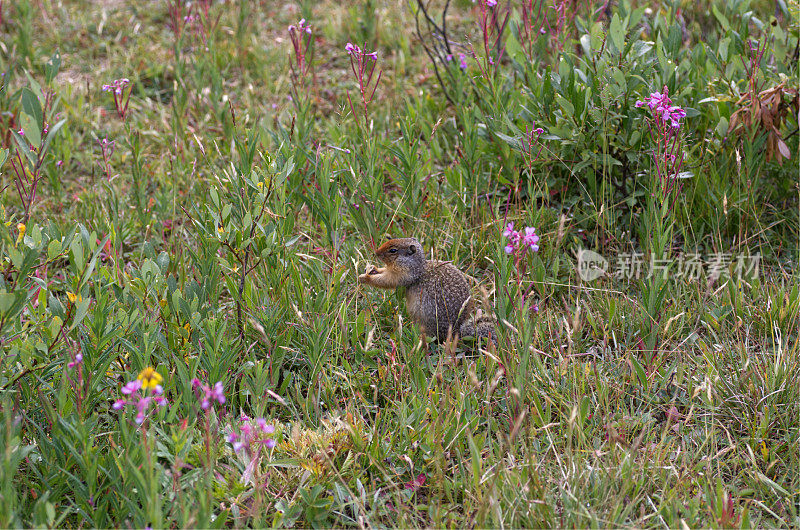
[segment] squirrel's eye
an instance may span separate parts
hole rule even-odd
[[[396,248],[393,248],[389,249],[389,252],[393,254],[397,253],[398,251],[398,249]]]

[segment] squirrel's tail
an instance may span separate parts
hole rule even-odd
[[[489,316],[475,316],[466,320],[461,326],[459,332],[460,336],[464,337],[471,336],[478,339],[485,338],[490,339],[495,346],[498,346],[497,331],[497,327],[495,319]]]

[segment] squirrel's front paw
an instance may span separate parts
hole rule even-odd
[[[384,269],[380,269],[371,264],[370,263],[367,267],[365,274],[360,275],[357,279],[361,282],[369,282],[369,277],[380,274],[384,271]]]

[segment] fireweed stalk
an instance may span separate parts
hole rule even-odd
[[[104,84],[102,88],[103,92],[111,92],[114,98],[115,109],[119,118],[125,120],[132,91],[132,86],[129,79],[125,78],[121,78],[113,81],[111,84]]]
[[[521,15],[522,23],[521,29],[523,48],[529,60],[533,60],[533,51],[535,43],[539,36],[550,33],[550,24],[547,18],[547,12],[545,8],[546,0],[525,0],[522,5]]]
[[[480,5],[481,11],[479,21],[481,29],[482,41],[487,64],[486,69],[491,66],[496,70],[503,57],[505,50],[503,43],[503,34],[506,28],[510,15],[510,11],[506,11],[505,16],[501,16],[497,0],[481,0]]]
[[[311,70],[310,54],[314,38],[311,25],[307,23],[305,19],[301,19],[297,25],[292,25],[288,26],[288,31],[293,48],[293,56],[290,64],[293,89],[294,95],[294,99],[297,100],[300,92],[305,92],[306,86],[306,79]]]
[[[539,247],[538,243],[540,238],[535,232],[535,227],[526,227],[520,231],[515,230],[514,222],[508,222],[502,234],[503,238],[507,241],[503,251],[508,255],[513,256],[515,269],[517,273],[517,287],[521,292],[522,286],[522,280],[525,270],[525,264],[523,259],[528,251],[534,253],[539,251]],[[532,286],[527,291],[523,292],[522,299],[523,307]]]
[[[268,478],[261,477],[261,468],[260,463],[264,452],[272,450],[277,444],[273,436],[276,428],[263,418],[252,419],[243,414],[239,419],[238,428],[233,427],[227,436],[227,440],[245,464],[241,482],[245,484],[253,484],[255,488],[254,510],[258,509],[261,503]]]
[[[345,48],[350,58],[351,68],[358,84],[362,103],[362,108],[366,127],[369,122],[368,109],[368,105],[373,99],[381,78],[382,71],[378,70],[377,77],[374,77],[377,64],[377,52],[367,53],[365,49],[348,42]],[[347,93],[348,101],[354,116],[357,114],[349,92]]]
[[[191,381],[193,391],[198,404],[204,412],[204,424],[203,422],[206,466],[207,471],[206,476],[207,491],[211,492],[211,474],[214,449],[218,445],[212,443],[212,429],[211,423],[213,410],[216,404],[223,406],[226,402],[223,383],[220,380],[213,385],[202,383],[199,379],[195,378]]]
[[[682,138],[680,134],[681,120],[687,116],[685,110],[678,106],[674,105],[668,94],[668,89],[665,85],[662,92],[654,92],[643,100],[636,102],[635,107],[647,107],[650,111],[650,118],[648,123],[652,141],[655,146],[652,156],[659,188],[661,201],[667,201],[672,195],[672,203],[680,192],[682,185],[678,180],[684,161]]]

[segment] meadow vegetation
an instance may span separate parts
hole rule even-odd
[[[497,0],[224,1],[10,0],[0,7],[0,527],[795,527],[800,526],[800,323],[798,143],[798,2],[794,0]],[[422,348],[419,330],[406,317],[400,298],[356,283],[386,236],[417,236],[430,256],[451,261],[470,276],[477,306],[500,321],[499,346],[486,348],[469,339]]]

